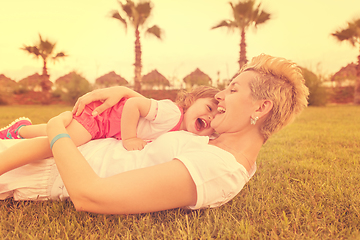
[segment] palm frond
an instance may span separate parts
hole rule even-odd
[[[61,58],[69,56],[67,55],[63,52],[60,52],[58,53],[53,57],[52,58],[54,61],[59,60]]]
[[[125,19],[121,17],[120,13],[116,10],[113,10],[111,14],[111,17],[118,20],[124,25],[126,31],[127,27],[127,23]]]
[[[26,51],[30,54],[31,54],[35,55],[36,59],[39,55],[40,57],[40,52],[38,48],[35,46],[28,46],[24,45],[24,47],[19,49]]]
[[[126,3],[124,4],[119,0],[117,1],[120,5],[126,19],[122,17],[118,11],[113,11],[112,14],[112,18],[118,19],[119,20],[127,27],[126,25],[130,23],[136,30],[140,27],[145,25],[145,23],[149,18],[151,14],[151,12],[153,8],[151,1],[143,0],[136,4],[134,1],[130,0],[126,0]]]
[[[144,24],[149,17],[151,13],[152,9],[151,2],[141,2],[135,7],[137,12],[139,15],[139,23],[140,25]]]
[[[249,0],[244,2],[238,2],[234,7],[232,3],[231,5],[233,10],[234,16],[236,15],[243,16],[247,16],[253,11],[255,2],[254,0]]]
[[[257,21],[256,19],[255,26],[256,26],[260,24],[264,23],[269,20],[271,19],[271,14],[268,13],[264,11],[261,11],[259,15],[257,17]]]
[[[259,3],[255,8],[255,0],[249,0],[245,1],[241,1],[236,4],[237,5],[230,4],[232,8],[233,16],[233,17],[239,28],[244,29],[248,28],[252,26],[256,26],[265,22],[270,19],[270,14],[266,12],[261,10],[261,3]]]
[[[353,30],[348,28],[348,29],[341,30],[331,34],[332,36],[336,37],[336,39],[340,41],[345,41],[343,40],[349,41],[354,47],[356,42],[355,40],[354,42],[354,32]]]
[[[161,28],[160,28],[156,25],[153,26],[147,29],[146,34],[150,34],[155,36],[160,39],[162,39],[162,32],[163,32]]]
[[[43,39],[39,33],[39,40],[40,40],[37,46],[39,50],[40,56],[44,59],[45,59],[50,55],[52,54],[54,49],[56,45],[56,43],[52,43],[48,40],[43,40]]]
[[[337,40],[342,41],[347,41],[353,46],[355,46],[357,42],[358,43],[360,44],[360,19],[357,19],[352,22],[348,22],[348,24],[347,28],[341,29],[330,35],[334,36]]]
[[[226,27],[230,30],[233,30],[237,28],[238,26],[236,22],[234,21],[228,20],[224,20],[222,21],[216,25],[211,28],[212,29],[214,29],[222,27]]]
[[[126,4],[123,4],[119,1],[118,1],[123,11],[125,12],[129,19],[133,19],[134,18],[133,13],[132,7],[133,9],[135,6],[134,2],[130,0],[127,0]]]

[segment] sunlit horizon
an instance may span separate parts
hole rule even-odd
[[[92,83],[99,77],[113,71],[132,83],[134,74],[134,31],[130,26],[126,32],[123,26],[110,17],[111,10],[120,9],[116,0],[93,1],[77,0],[79,1],[64,0],[60,2],[41,0],[28,1],[24,0],[4,1],[0,10],[0,19],[2,34],[0,41],[0,73],[16,81],[37,73],[41,74],[43,63],[20,49],[24,45],[34,45],[38,40],[39,34],[57,44],[54,52],[63,51],[70,56],[55,63],[48,62],[48,70],[52,81],[75,70]],[[165,35],[162,41],[141,34],[143,75],[155,69],[170,80],[181,80],[188,74],[198,68],[216,80],[219,72],[220,79],[230,78],[238,69],[240,35],[237,31],[230,33],[224,29],[209,30],[222,20],[231,18],[231,10],[228,0],[188,0],[178,1],[152,0],[154,6],[152,15],[148,25],[156,24],[164,30]],[[331,34],[356,18],[360,18],[360,1],[355,0],[331,1],[321,0],[316,1],[306,0],[296,2],[287,0],[263,0],[256,3],[262,3],[263,9],[272,14],[272,19],[262,25],[255,31],[251,29],[246,33],[247,60],[261,53],[287,58],[312,71],[324,74],[333,74],[348,64],[356,61],[360,50],[344,42],[340,44]]]

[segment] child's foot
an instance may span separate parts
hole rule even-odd
[[[17,119],[10,124],[8,126],[1,129],[0,130],[0,139],[22,139],[18,132],[21,127],[29,125],[32,125],[31,120],[27,118],[23,117]]]

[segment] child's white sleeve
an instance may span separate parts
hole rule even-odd
[[[145,119],[149,120],[150,121],[154,121],[156,118],[158,110],[158,102],[156,100],[152,99],[151,100],[150,98],[151,102],[150,108],[148,113],[145,117]]]

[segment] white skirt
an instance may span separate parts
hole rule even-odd
[[[12,197],[16,200],[60,200],[69,198],[69,195],[56,166],[54,158],[49,158],[25,165],[10,171],[0,176],[0,200]],[[131,170],[137,168],[137,163],[134,159],[137,151],[126,151],[121,142],[113,138],[108,138],[92,141],[79,147],[79,149],[95,172],[101,177],[108,177],[127,170]],[[27,140],[18,139],[20,140],[0,140],[0,152],[5,150],[18,142]],[[119,157],[113,157],[114,151],[119,155],[124,157],[123,161],[119,160]],[[142,158],[137,158],[141,160]]]
[[[59,199],[61,194],[60,192],[56,195],[52,195],[52,188],[56,179],[58,178],[59,174],[55,162],[53,158],[47,158],[49,159],[42,160],[29,164],[23,166],[16,169],[10,171],[0,176],[0,200],[3,200],[7,198],[12,197],[16,200],[40,200]],[[21,141],[22,140],[0,140],[0,152]]]

